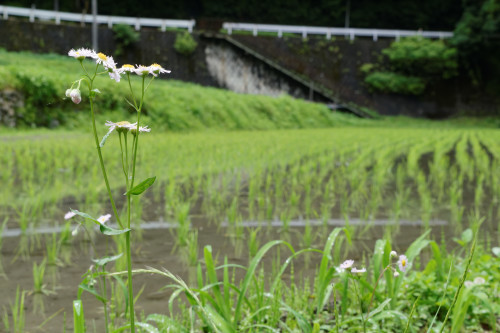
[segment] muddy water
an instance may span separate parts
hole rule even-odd
[[[92,263],[91,258],[115,254],[113,242],[108,238],[96,234],[94,251],[85,237],[84,233],[80,232],[71,245],[63,248],[62,252],[71,253],[70,263],[60,267],[47,267],[46,278],[47,289],[51,291],[50,295],[27,294],[25,303],[26,321],[26,332],[55,332],[72,331],[72,301],[77,298],[78,285],[86,271]],[[195,269],[189,265],[185,257],[179,249],[173,250],[175,246],[175,228],[143,229],[141,240],[136,240],[133,244],[133,269],[150,267],[167,269],[184,279],[190,285],[195,286]],[[0,309],[8,307],[10,302],[14,301],[16,289],[19,285],[22,290],[33,290],[32,268],[33,262],[42,262],[45,252],[43,242],[39,248],[34,250],[28,259],[16,258],[16,250],[20,237],[5,237],[1,256],[7,279],[0,277]],[[231,228],[211,226],[206,220],[199,218],[192,218],[192,226],[198,229],[198,261],[203,265],[203,246],[212,245],[214,256],[220,264],[227,255],[229,263],[247,265],[249,260],[246,239],[235,239]],[[134,277],[134,289],[136,293],[144,288],[136,306],[137,313],[149,314],[154,313],[168,314],[168,304],[169,292],[159,290],[172,282],[160,276],[142,274]],[[304,248],[302,237],[305,232],[304,221],[291,221],[289,231],[284,233],[280,221],[269,223],[263,222],[259,234],[260,246],[273,239],[284,239],[293,244],[296,250]],[[360,259],[363,251],[372,252],[375,241],[384,235],[384,221],[375,221],[367,231],[354,233],[353,246],[340,256],[345,259],[349,258]],[[102,332],[103,324],[103,306],[88,293],[84,293],[82,297],[87,324],[90,331]],[[420,222],[402,221],[400,230],[405,230],[394,235],[394,243],[397,250],[403,250],[425,230]],[[312,247],[321,249],[329,232],[338,224],[342,224],[342,220],[331,220],[328,226],[324,226],[318,221],[311,221],[313,238]],[[298,257],[295,261],[295,273],[297,277],[310,275],[320,258],[320,254],[311,254],[306,257]],[[449,228],[445,221],[435,221],[432,228],[435,236],[439,238],[444,230],[446,234]],[[267,274],[272,274],[272,263],[276,256],[275,249],[267,254],[263,262]],[[246,228],[243,234],[247,237],[249,229],[256,228],[256,222],[245,222]],[[282,261],[288,256],[289,252],[283,246],[280,252]],[[352,220],[351,225],[362,224],[362,221]],[[361,231],[363,227],[357,226],[356,230]],[[236,278],[243,276],[237,271]],[[288,279],[286,273],[282,279]],[[44,322],[54,315],[48,322]]]

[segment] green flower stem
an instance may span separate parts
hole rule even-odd
[[[93,88],[93,81],[97,75],[97,71],[98,65],[97,65],[93,76],[91,78],[84,65],[82,61],[79,62],[86,75],[88,79],[89,95],[91,113],[93,132],[95,140],[101,168],[105,182],[108,194],[113,211],[118,224],[123,230],[123,226],[119,217],[110,187],[106,171],[104,164],[101,150],[99,141],[97,133],[94,110],[94,103],[93,98],[91,95]]]
[[[378,277],[375,284],[373,288],[372,294],[370,300],[370,302],[367,309],[367,312],[368,314],[371,308],[378,285],[382,277],[385,273],[391,266],[393,264],[388,264],[383,270]]]
[[[137,110],[138,114],[137,119],[136,131],[134,139],[133,150],[133,156],[132,173],[131,184],[131,188],[133,188],[135,177],[136,164],[137,152],[139,138],[140,132],[140,122],[141,112],[144,100],[145,89],[144,84],[145,86],[145,76],[143,76],[142,79],[142,88],[140,104],[138,109]]]
[[[127,191],[129,190],[128,181],[128,168],[126,168],[126,158],[124,152],[124,150],[122,140],[122,133],[119,131],[118,131],[120,147],[121,151],[121,156],[122,168],[126,181],[126,187]],[[125,143],[126,143],[126,137],[125,139]],[[126,149],[126,145],[125,144],[125,149]]]
[[[93,131],[100,163],[101,168],[109,197],[115,217],[119,225],[122,229],[124,228],[119,217],[114,200],[112,194],[107,175],[103,160],[102,154],[97,133],[95,120],[94,107],[93,98],[90,98],[90,104],[92,121]],[[92,80],[89,85],[89,90],[92,91]]]
[[[357,287],[357,281],[354,282],[354,287],[356,295],[357,296],[360,308],[360,314],[363,324],[363,329],[364,333],[366,333],[366,322],[363,313],[362,301]]]
[[[126,72],[128,82],[132,97],[136,110],[137,110],[137,105],[134,93],[131,85],[130,74],[128,71],[127,74]]]
[[[130,231],[125,234],[126,238],[127,266],[128,286],[129,295],[130,313],[130,324],[131,332],[135,333],[135,322],[134,299],[133,291],[132,274],[131,247],[130,249]],[[145,76],[143,76],[142,81],[142,91],[140,105],[137,109],[138,115],[137,122],[137,126],[132,147],[133,149],[132,172],[129,189],[132,189],[134,185],[136,165],[137,154],[138,140],[139,136],[140,120],[141,111],[144,99],[144,88]],[[127,195],[127,226],[130,230],[131,223],[131,195],[129,192]],[[130,86],[131,92],[132,90],[131,84]],[[127,147],[125,151],[128,151]],[[126,147],[128,145],[125,143]],[[134,102],[135,104],[135,97]]]
[[[132,264],[131,260],[130,241],[130,236],[131,230],[125,233],[126,239],[127,264],[128,287],[129,295],[130,323],[131,333],[135,333],[135,320],[134,301],[132,281]],[[130,208],[130,195],[128,195],[128,204]]]
[[[102,271],[103,275],[101,277],[103,286],[102,287],[102,295],[103,297],[106,301],[103,302],[104,307],[105,325],[105,332],[108,333],[108,321],[107,298],[106,279],[106,273],[105,268],[106,267],[102,266]]]
[[[473,258],[476,246],[477,234],[477,232],[474,236],[474,239],[472,244],[469,257],[459,285],[455,294],[451,305],[449,308],[444,320],[443,320],[441,328],[439,332],[440,333],[444,332],[445,325],[448,320],[451,313],[456,303],[461,290],[465,282],[469,268]]]

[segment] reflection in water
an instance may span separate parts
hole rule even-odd
[[[45,316],[45,312],[44,295],[40,293],[34,293],[33,296],[33,314],[36,315],[40,315]]]
[[[58,267],[53,265],[49,265],[48,267],[47,265],[47,275],[50,289],[54,290],[54,291],[58,288],[59,276],[60,275],[59,272]]]

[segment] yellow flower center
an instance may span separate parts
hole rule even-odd
[[[406,260],[403,259],[401,263],[404,268],[406,265]]]
[[[157,67],[162,68],[161,65],[157,64],[158,63],[154,63],[150,66],[153,67]]]
[[[119,126],[124,126],[129,125],[131,124],[127,121],[119,121],[121,122],[117,122],[116,125]]]
[[[132,69],[135,67],[129,64],[124,64],[122,67],[123,68]]]
[[[107,60],[107,56],[102,53],[98,53],[97,55],[101,60],[105,61]]]

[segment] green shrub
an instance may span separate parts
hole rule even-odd
[[[140,40],[140,34],[134,30],[131,26],[123,24],[118,24],[113,26],[114,38],[116,46],[115,53],[116,57],[122,55],[127,48],[131,46],[135,43]]]
[[[386,56],[386,60],[377,64],[365,63],[360,68],[361,73],[365,76],[365,82],[371,89],[382,92],[391,93],[417,95],[424,93],[427,85],[440,80],[452,78],[458,74],[458,67],[457,52],[456,48],[450,47],[442,40],[433,40],[424,38],[421,36],[411,36],[392,43],[388,48],[382,50],[382,54]]]
[[[52,126],[58,123],[64,122],[64,115],[59,108],[54,108],[53,104],[58,102],[61,98],[59,97],[60,93],[53,81],[43,76],[35,76],[30,73],[25,73],[19,72],[14,75],[18,83],[17,88],[22,91],[25,97],[25,107],[17,111],[22,120],[26,125],[39,127],[40,126]]]
[[[417,77],[407,76],[400,74],[392,72],[374,72],[365,77],[365,81],[369,86],[375,90],[386,93],[394,93],[412,95],[419,95],[423,93],[425,89],[426,85],[425,81],[421,78]]]
[[[390,64],[394,67],[395,71],[410,75],[427,76],[435,76],[445,79],[453,77],[457,75],[458,64],[457,57],[457,49],[449,46],[442,40],[433,40],[419,36],[414,36],[403,38],[399,41],[393,42],[389,47],[381,52],[388,57]]]
[[[188,55],[192,54],[195,50],[197,46],[197,42],[195,40],[189,32],[186,31],[182,33],[177,33],[176,38],[174,45],[174,49],[179,53],[187,56]]]

